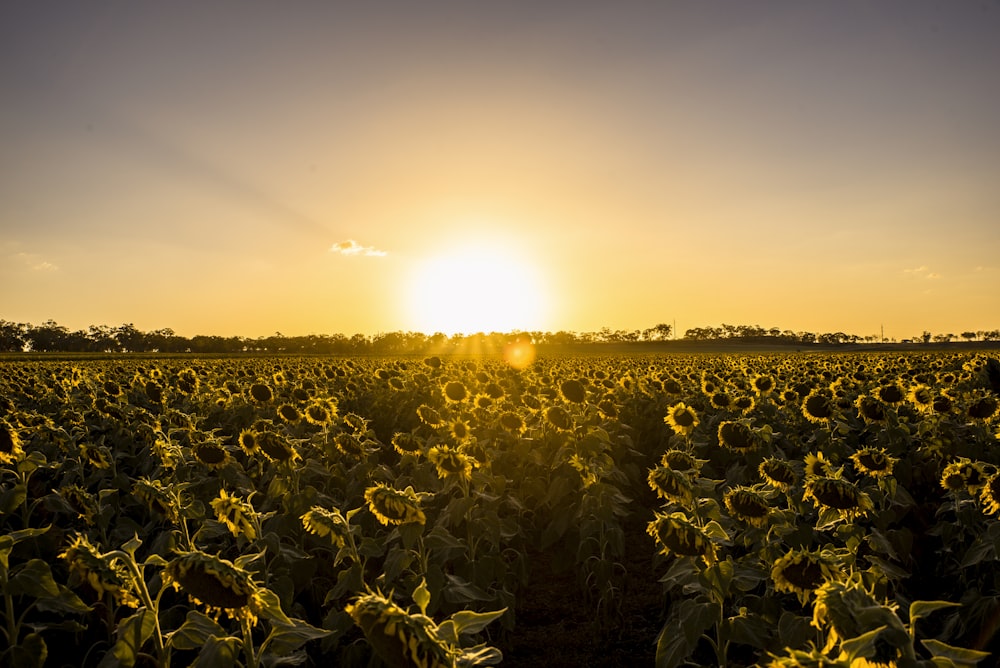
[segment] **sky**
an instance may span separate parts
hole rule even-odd
[[[379,332],[644,329],[665,322],[684,330],[727,323],[802,331],[912,336],[1000,329],[1000,0],[549,2],[150,2],[0,2],[0,320],[38,324],[50,319],[73,330],[130,323],[142,331],[170,328],[180,335],[257,336]]]

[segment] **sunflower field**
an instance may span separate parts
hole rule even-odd
[[[347,358],[314,357],[23,359],[0,360],[0,666],[472,666],[483,665],[994,666],[1000,646],[1000,421],[995,360],[978,352],[851,353],[550,356],[518,370],[498,359],[453,357]]]

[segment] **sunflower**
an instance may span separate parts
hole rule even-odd
[[[232,459],[227,449],[220,443],[212,439],[205,439],[193,443],[191,447],[191,451],[193,455],[198,462],[211,469],[219,470],[228,465]]]
[[[422,454],[423,448],[423,440],[414,434],[407,432],[398,432],[392,436],[391,442],[395,450],[401,455],[418,455]]]
[[[183,590],[194,603],[206,606],[207,613],[217,616],[223,611],[232,619],[246,620],[251,624],[256,623],[257,617],[264,607],[256,585],[253,581],[250,572],[230,561],[200,551],[180,552],[163,568],[162,575],[165,584],[172,584],[175,590]]]
[[[447,445],[432,446],[428,451],[427,456],[428,460],[436,466],[439,477],[443,479],[470,479],[472,470],[477,464],[475,459],[457,449]]]
[[[380,593],[371,593],[360,596],[344,609],[361,630],[379,658],[388,666],[430,668],[448,668],[455,665],[460,652],[453,649],[439,637],[436,626],[431,619],[422,614],[410,614]]]
[[[256,441],[258,449],[271,461],[282,462],[293,462],[301,458],[300,457],[294,446],[285,438],[276,432],[269,431],[259,432],[256,436]]]
[[[797,482],[797,475],[794,469],[790,463],[780,458],[773,457],[762,460],[757,470],[768,484],[783,492],[787,492]]]
[[[660,466],[649,471],[647,481],[652,490],[656,492],[657,496],[671,502],[683,504],[693,500],[693,486],[688,476],[681,472],[666,466]]]
[[[514,412],[510,411],[502,412],[498,419],[500,426],[507,431],[518,435],[524,433],[526,426],[521,416]]]
[[[366,489],[364,496],[370,510],[383,525],[412,523],[425,524],[426,517],[420,506],[419,497],[410,485],[404,490],[398,490],[383,483],[379,483]]]
[[[464,441],[470,437],[472,432],[469,423],[464,420],[459,418],[452,421],[449,428],[450,433],[454,439],[460,442]]]
[[[132,591],[134,586],[125,568],[115,561],[101,554],[85,535],[78,535],[64,552],[57,556],[66,562],[70,572],[87,582],[101,598],[106,592],[111,594],[116,601],[129,607],[138,608],[141,603]]]
[[[745,415],[750,414],[756,406],[756,400],[752,395],[746,394],[741,394],[733,399],[730,409]]]
[[[724,502],[732,517],[756,527],[761,528],[766,527],[770,511],[770,507],[767,499],[761,491],[752,487],[738,486],[727,491],[723,498]]]
[[[868,494],[859,490],[853,482],[836,477],[814,477],[806,482],[805,492],[803,496],[803,500],[811,498],[815,501],[816,505],[837,510],[842,518],[849,520],[853,520],[860,516],[867,515],[869,511],[873,510],[873,504]]]
[[[686,451],[674,449],[669,449],[661,456],[661,464],[675,471],[693,471],[697,473],[700,469],[702,464],[708,460],[701,460],[697,459]]]
[[[860,417],[868,424],[886,421],[885,406],[881,400],[868,395],[859,395],[854,404]]]
[[[765,396],[771,393],[775,388],[775,383],[773,377],[762,375],[758,375],[752,380],[751,385],[756,393],[761,396]]]
[[[1000,474],[993,474],[984,484],[980,495],[980,499],[984,507],[983,512],[991,515],[1000,512]]]
[[[572,430],[573,426],[573,422],[568,412],[560,406],[551,406],[545,410],[545,419],[549,424],[559,430],[564,431]]]
[[[928,413],[933,411],[933,404],[934,396],[930,387],[925,384],[919,384],[912,387],[907,394],[907,398],[910,403],[922,413]]]
[[[309,511],[302,515],[300,519],[306,531],[318,536],[328,538],[334,548],[342,548],[345,544],[345,539],[351,531],[347,521],[339,509],[328,510],[320,506],[313,506]]]
[[[619,414],[617,405],[613,399],[609,397],[607,397],[600,400],[597,405],[598,409],[603,416],[608,419],[611,420],[617,419]]]
[[[934,413],[941,414],[951,413],[953,403],[950,397],[944,393],[935,397],[932,402],[932,409]]]
[[[257,433],[251,429],[242,429],[238,437],[238,442],[240,446],[249,456],[258,450],[258,442]]]
[[[301,419],[301,415],[297,408],[290,404],[283,404],[278,407],[277,412],[278,415],[281,420],[286,423],[294,423]]]
[[[700,556],[709,566],[716,561],[716,548],[708,534],[701,528],[696,525],[682,512],[676,512],[668,515],[656,513],[655,519],[647,525],[647,533],[656,539],[662,547],[661,552],[668,557],[671,553],[681,556]]]
[[[756,449],[759,445],[760,441],[755,431],[746,422],[740,421],[724,421],[719,423],[718,432],[718,437],[720,444],[731,450],[742,453],[747,453]]]
[[[944,468],[941,478],[941,487],[948,491],[959,491],[965,488],[970,495],[976,495],[980,493],[985,481],[983,466],[981,462],[975,462],[963,457],[950,463]]]
[[[850,458],[854,463],[856,468],[862,473],[878,478],[884,477],[892,474],[893,466],[899,460],[889,456],[883,448],[868,447],[860,450],[852,454]]]
[[[710,403],[714,409],[728,409],[732,403],[732,398],[727,392],[719,390],[710,394]]]
[[[425,404],[421,404],[416,410],[418,416],[421,421],[429,426],[435,427],[443,423],[441,415],[433,408]]]
[[[1000,414],[1000,401],[995,397],[991,395],[985,395],[974,399],[968,406],[967,411],[967,415],[972,421],[985,423],[991,421]]]
[[[270,402],[273,398],[273,393],[270,387],[266,384],[257,382],[250,385],[249,390],[250,396],[256,401],[263,403]]]
[[[111,464],[110,452],[107,447],[88,443],[84,443],[79,446],[80,460],[88,463],[97,469],[108,469]]]
[[[160,480],[144,478],[139,478],[133,483],[132,494],[147,506],[151,512],[164,517],[172,521],[177,521],[179,517],[179,505],[175,497],[171,494],[171,490],[164,486]]]
[[[694,409],[681,402],[679,402],[670,408],[664,420],[677,434],[684,436],[690,435],[700,422]]]
[[[248,540],[255,540],[257,536],[257,527],[260,523],[256,512],[248,501],[244,501],[240,496],[230,495],[224,488],[221,489],[217,498],[211,501],[211,506],[215,512],[218,521],[226,526],[234,536],[244,535]]]
[[[785,555],[776,560],[771,570],[771,578],[777,591],[796,594],[801,604],[806,605],[810,596],[827,581],[838,579],[837,565],[833,555],[827,551],[789,550]]]
[[[879,387],[876,393],[877,398],[884,403],[892,405],[900,403],[906,398],[906,394],[898,382],[889,382]]]
[[[804,461],[806,478],[829,476],[832,472],[832,467],[829,461],[825,459],[824,453],[821,451],[815,454],[811,453],[807,454]]]
[[[445,397],[449,402],[458,403],[464,401],[468,396],[468,391],[466,387],[461,381],[454,380],[446,383],[444,387],[444,393]]]
[[[806,396],[801,405],[802,414],[808,421],[819,424],[827,424],[834,414],[834,405],[831,398],[819,390],[813,390]]]
[[[574,379],[568,379],[561,383],[559,389],[561,394],[565,400],[574,403],[584,403],[586,400],[586,389],[584,385],[580,380]]]
[[[304,416],[307,422],[312,425],[321,426],[329,424],[332,418],[332,413],[329,405],[325,402],[317,400],[309,404],[304,411]]]
[[[77,484],[71,484],[60,488],[57,493],[77,515],[77,519],[81,519],[88,525],[92,525],[99,511],[99,505],[96,499],[88,492]]]

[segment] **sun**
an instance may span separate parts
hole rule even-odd
[[[476,243],[450,247],[417,264],[409,289],[408,300],[412,320],[416,329],[425,333],[463,334],[542,330],[546,319],[546,292],[539,268],[532,263],[527,255],[493,243]]]

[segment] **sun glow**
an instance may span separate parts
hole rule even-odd
[[[498,247],[478,244],[460,246],[440,253],[419,264],[414,274],[409,294],[409,301],[415,328],[426,333],[464,334],[537,330],[545,328],[545,292],[539,274],[524,256]]]

